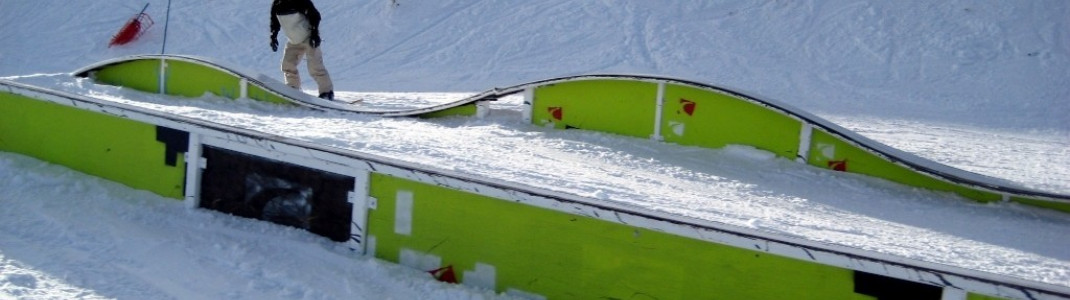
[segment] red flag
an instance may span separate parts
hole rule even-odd
[[[116,45],[123,45],[135,40],[143,34],[149,28],[154,24],[154,21],[144,12],[150,4],[146,3],[141,12],[132,18],[114,35],[109,44],[109,48]]]
[[[458,283],[453,267],[450,265],[448,266],[429,271],[428,272],[436,279],[443,282],[452,283]]]

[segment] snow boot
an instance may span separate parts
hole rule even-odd
[[[322,99],[331,100],[333,101],[334,99],[334,95],[333,91],[329,91],[327,92],[321,93],[318,97]]]

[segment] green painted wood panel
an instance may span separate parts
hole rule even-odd
[[[232,99],[237,99],[240,95],[240,88],[241,80],[235,75],[203,64],[176,60],[168,60],[166,69],[166,94],[190,97],[202,97],[206,92]]]
[[[125,61],[100,68],[93,72],[93,77],[96,81],[111,85],[127,87],[146,92],[155,93],[159,93],[159,73],[161,60],[146,60],[137,60]]]
[[[995,193],[979,190],[937,179],[912,170],[846,142],[832,135],[821,130],[814,130],[810,149],[809,164],[823,168],[834,169],[877,177],[912,186],[939,191],[953,192],[968,198],[983,202],[1000,201],[1002,196]]]
[[[170,59],[166,59],[166,84],[165,89],[167,94],[188,97],[200,97],[207,93],[236,100],[241,94],[241,80],[239,76],[204,63]],[[93,71],[94,77],[98,82],[106,84],[127,87],[146,92],[159,93],[159,81],[160,59],[136,59],[103,66]],[[280,104],[295,105],[291,101],[254,84],[247,84],[246,96],[250,99]]]
[[[431,112],[419,115],[417,117],[424,118],[435,118],[455,116],[473,116],[477,114],[478,108],[476,103],[470,103],[468,104],[462,105],[438,111]]]
[[[666,83],[662,116],[662,136],[666,142],[712,148],[719,148],[732,144],[747,145],[773,152],[779,156],[794,159],[797,154],[802,122],[787,115],[760,105],[728,95],[694,87]]]
[[[477,264],[494,267],[496,291],[517,290],[546,296],[552,299],[873,299],[853,292],[853,271],[772,255],[766,253],[716,244],[582,216],[574,215],[379,174],[372,174],[370,195],[377,199],[377,208],[369,212],[368,231],[376,239],[374,251],[379,258],[396,262],[402,261],[402,251],[410,251],[441,259],[441,266],[453,266],[460,281],[469,284],[466,273],[478,270]],[[398,225],[398,202],[405,202],[401,220],[412,220],[407,224]]]
[[[179,153],[176,166],[166,166],[165,161],[165,145],[156,140],[156,126],[119,117],[84,110],[7,93],[0,92],[0,146],[0,150],[24,154],[127,185],[133,188],[147,190],[166,197],[181,199],[183,195],[185,167],[184,158]]]
[[[261,101],[279,104],[294,105],[291,101],[278,95],[279,94],[274,93],[255,85],[248,85],[247,92],[247,97],[251,99]]]
[[[647,138],[653,134],[658,84],[631,80],[582,80],[542,86],[535,89],[532,111],[532,122],[537,125],[559,128],[575,128],[599,131],[631,136]]]
[[[967,297],[967,300],[1005,300],[1005,298],[996,297],[984,295],[979,294],[969,293]]]
[[[1066,203],[1060,203],[1035,199],[1024,197],[1019,197],[1011,197],[1011,201],[1017,202],[1028,205],[1045,208],[1056,210],[1064,212],[1070,213],[1070,204]]]

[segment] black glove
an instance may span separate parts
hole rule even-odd
[[[310,45],[314,48],[318,48],[321,43],[321,39],[319,35],[318,29],[312,29],[309,41]]]
[[[278,33],[273,33],[271,36],[270,41],[271,39],[270,46],[273,52],[277,52],[278,47],[277,34]]]

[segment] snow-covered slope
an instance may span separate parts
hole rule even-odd
[[[771,1],[746,5],[713,1],[677,1],[673,5],[644,1],[435,1],[431,3],[402,1],[394,8],[386,1],[320,1],[327,62],[340,92],[365,96],[369,105],[400,106],[433,103],[465,95],[415,92],[475,91],[549,77],[592,72],[629,72],[659,74],[736,87],[807,110],[894,147],[953,166],[1053,192],[1070,193],[1070,86],[1063,83],[1070,73],[1070,4],[1059,1],[1010,2],[952,1],[933,3],[826,1]],[[131,47],[106,48],[107,38],[143,4],[114,0],[72,4],[59,0],[0,1],[0,28],[0,40],[8,41],[0,49],[0,76],[17,76],[20,81],[119,101],[490,178],[498,178],[683,215],[928,261],[1070,286],[1069,219],[1060,214],[1005,204],[980,204],[860,176],[816,170],[740,146],[712,151],[590,132],[547,130],[520,123],[517,98],[502,100],[488,119],[411,120],[307,111],[245,101],[231,102],[213,98],[186,100],[147,95],[56,75],[31,74],[66,72],[97,61],[135,53],[159,53],[162,44],[165,1],[153,0],[149,11],[158,24]],[[344,250],[302,232],[202,211],[185,211],[178,203],[78,175],[15,155],[0,154],[0,202],[12,208],[0,214],[0,290],[7,294],[65,292],[74,297],[338,298],[366,292],[369,298],[484,298],[493,294],[425,281],[426,276],[365,258],[347,265]],[[204,3],[173,2],[167,52],[208,57],[275,75],[280,54],[267,48],[267,3],[244,0]]]

